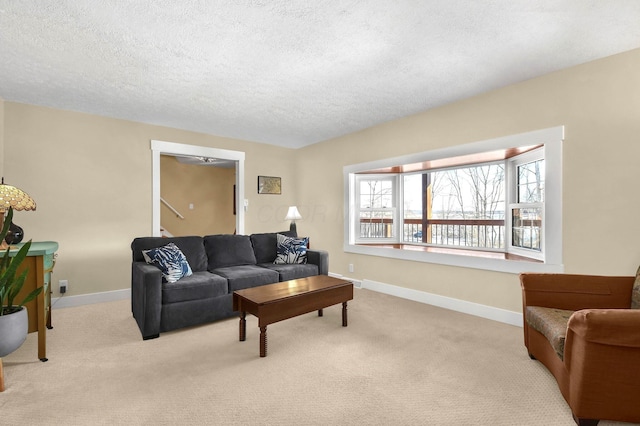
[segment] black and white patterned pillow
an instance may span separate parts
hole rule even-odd
[[[143,250],[142,253],[147,263],[152,264],[159,268],[167,282],[174,283],[183,277],[192,275],[192,271],[188,262],[185,256],[179,248],[174,243],[170,243],[161,247],[148,250]]]
[[[277,255],[274,261],[275,264],[307,264],[307,257],[308,237],[300,238],[294,238],[285,236],[281,234],[277,234]]]

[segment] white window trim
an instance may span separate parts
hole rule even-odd
[[[361,243],[383,243],[397,242],[396,237],[388,238],[370,238],[364,239],[359,237],[360,217],[359,218],[360,206],[360,193],[358,183],[363,180],[380,180],[391,181],[393,194],[392,199],[394,204],[390,208],[382,209],[373,209],[371,210],[386,211],[391,212],[393,217],[393,235],[397,236],[398,234],[399,209],[397,204],[398,186],[398,175],[380,174],[356,175],[355,210],[353,229],[356,231],[355,240],[356,244]]]
[[[346,166],[343,168],[344,178],[344,203],[345,215],[343,248],[345,252],[407,260],[512,273],[531,272],[564,272],[562,261],[562,148],[564,137],[564,126],[550,128],[471,143],[420,153]],[[545,170],[545,180],[544,245],[545,259],[544,263],[452,254],[417,251],[359,245],[355,243],[354,232],[355,197],[350,196],[355,189],[355,174],[365,171],[473,154],[528,145],[544,144]]]

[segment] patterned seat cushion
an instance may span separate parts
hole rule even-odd
[[[640,309],[640,267],[639,267],[636,274],[636,278],[633,286],[632,293],[631,309]]]
[[[565,339],[566,335],[568,320],[575,311],[544,307],[532,306],[526,306],[526,320],[528,325],[545,336],[560,358],[563,360]]]

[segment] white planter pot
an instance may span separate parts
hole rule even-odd
[[[5,356],[11,353],[20,347],[26,339],[28,331],[28,317],[27,310],[24,306],[20,311],[10,314],[0,315],[0,358]]]

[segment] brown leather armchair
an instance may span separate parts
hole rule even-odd
[[[531,358],[541,361],[555,377],[561,392],[571,409],[574,419],[578,425],[595,425],[603,419],[627,422],[640,422],[640,309],[630,309],[635,276],[616,277],[563,274],[544,274],[524,273],[519,276],[523,294],[524,342]]]

